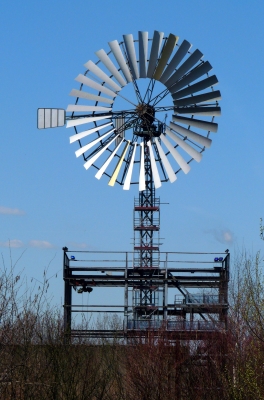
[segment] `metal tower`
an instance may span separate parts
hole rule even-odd
[[[158,311],[160,292],[158,287],[153,284],[152,280],[154,275],[159,274],[160,262],[160,238],[159,234],[160,230],[160,198],[155,196],[155,186],[154,186],[148,146],[147,145],[148,138],[144,138],[144,154],[145,176],[145,183],[146,187],[144,191],[139,192],[139,198],[134,200],[134,267],[140,276],[140,285],[133,288],[133,320],[152,319],[159,319]]]

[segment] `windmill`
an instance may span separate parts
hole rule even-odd
[[[210,75],[212,68],[211,64],[203,59],[203,54],[199,49],[191,50],[192,45],[186,40],[180,41],[179,37],[173,34],[165,37],[163,32],[154,31],[153,38],[149,39],[148,32],[139,31],[137,40],[130,34],[123,35],[123,41],[110,41],[108,51],[102,49],[96,52],[96,61],[89,60],[85,65],[86,71],[75,78],[79,85],[79,89],[72,89],[69,95],[76,99],[66,109],[38,109],[38,129],[65,126],[74,129],[74,134],[70,136],[70,143],[79,145],[75,153],[76,157],[82,157],[85,170],[95,167],[97,180],[107,176],[109,186],[113,186],[117,183],[125,190],[129,190],[132,185],[138,185],[139,196],[134,205],[134,267],[141,276],[141,285],[134,290],[134,319],[147,318],[155,318],[155,306],[158,301],[156,288],[152,286],[152,277],[159,272],[159,257],[160,201],[155,192],[163,183],[176,181],[178,172],[189,173],[191,161],[201,162],[203,151],[211,146],[210,134],[217,132],[218,124],[213,120],[222,113],[218,103],[221,98],[220,91],[213,89],[218,82],[216,75]]]

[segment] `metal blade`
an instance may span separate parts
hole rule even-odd
[[[93,116],[95,117],[90,117],[74,119],[69,121],[68,119],[66,128],[70,128],[71,127],[80,125],[88,123],[105,119],[111,119],[111,116],[108,117],[104,116],[97,117]]]
[[[109,104],[113,104],[114,100],[115,99],[109,99],[101,96],[97,96],[93,94],[88,93],[80,90],[72,89],[70,93],[70,96],[73,96],[90,100],[107,103]]]
[[[189,71],[192,67],[194,67],[197,62],[199,62],[203,55],[199,50],[195,50],[193,54],[190,55],[190,56],[179,68],[165,83],[166,87],[170,87],[176,83],[179,79],[183,77],[183,75]]]
[[[139,74],[137,65],[137,61],[134,44],[133,35],[131,34],[127,34],[129,35],[123,35],[125,45],[129,62],[129,66],[132,73],[132,75],[134,79],[135,80],[139,78]]]
[[[134,164],[135,155],[136,153],[137,144],[136,141],[133,145],[134,147],[130,161],[130,162],[126,177],[123,187],[123,190],[128,190],[130,189],[130,185],[131,181],[133,168]]]
[[[88,62],[84,64],[84,66],[97,76],[104,82],[113,88],[117,92],[121,90],[121,87],[115,83],[112,79],[108,77],[108,75],[103,72],[99,67],[90,60]]]
[[[154,31],[151,50],[150,55],[149,62],[148,66],[147,77],[152,78],[153,76],[153,74],[156,68],[156,65],[159,53],[160,47],[164,34],[163,32]]]
[[[82,132],[74,135],[70,137],[70,143],[76,142],[76,141],[81,139],[93,133],[109,126],[113,123],[112,122],[101,125],[88,130]]]
[[[95,177],[98,179],[100,179],[103,174],[110,163],[118,150],[123,142],[125,140],[122,140],[116,147],[106,161],[96,174]]]
[[[111,60],[107,54],[103,49],[101,49],[95,53],[97,56],[117,80],[120,84],[121,86],[125,86],[127,83],[123,78]]]
[[[119,160],[111,177],[108,184],[110,186],[114,186],[115,183],[122,165],[123,161],[125,157],[125,155],[130,144],[130,141],[128,141],[123,151]]]
[[[111,129],[110,131],[99,137],[85,146],[82,147],[76,151],[75,152],[76,157],[78,157],[83,154],[88,150],[91,148],[99,142],[103,140],[112,133],[115,129]]]
[[[214,132],[216,133],[218,129],[218,124],[211,122],[204,121],[190,118],[179,116],[177,116],[173,115],[172,117],[173,121],[187,125],[194,126],[201,129],[212,132]]]
[[[67,110],[65,111],[69,112],[73,112],[77,111],[84,112],[90,111],[88,112],[95,111],[106,111],[104,112],[111,111],[112,109],[112,108],[97,106],[92,106],[74,105],[68,105]]]
[[[216,76],[214,75],[212,76],[207,78],[195,84],[191,85],[184,89],[174,93],[172,96],[174,100],[182,98],[194,93],[195,93],[213,86],[218,83],[218,80]]]
[[[173,157],[185,174],[186,174],[190,171],[190,167],[183,158],[177,151],[173,146],[163,134],[161,134],[160,138],[168,149]]]
[[[151,164],[152,175],[155,187],[157,190],[160,186],[161,188],[161,183],[157,167],[155,159],[153,152],[151,141],[148,141],[147,144],[148,145],[150,158]]]
[[[200,162],[202,158],[202,154],[200,153],[183,140],[181,139],[176,135],[168,129],[166,129],[166,134],[176,143],[188,154],[192,157],[195,161]]]
[[[164,83],[165,82],[166,82],[175,69],[179,64],[188,52],[192,45],[187,41],[185,39],[180,46],[165,70],[160,79],[160,82]]]
[[[139,183],[139,191],[144,191],[146,189],[145,182],[145,172],[144,155],[144,143],[142,142],[140,143],[141,149],[140,166]]]
[[[180,107],[206,102],[211,101],[221,100],[221,95],[220,91],[210,91],[212,92],[205,93],[200,95],[188,97],[182,99],[176,100],[173,101],[174,105]]]
[[[103,153],[114,141],[116,139],[114,138],[105,146],[97,153],[84,164],[85,169],[87,170]]]
[[[155,138],[156,145],[161,159],[164,167],[167,173],[169,179],[172,184],[177,178],[166,155],[165,154],[157,138]]]
[[[186,86],[190,83],[199,78],[203,75],[208,73],[212,68],[211,64],[207,61],[200,66],[194,69],[186,76],[174,85],[172,87],[168,87],[169,90],[171,94],[175,93],[176,92],[182,88]]]
[[[100,84],[95,82],[89,78],[81,74],[80,74],[74,79],[77,81],[98,91],[98,92],[102,92],[114,98],[118,95],[117,94],[111,90]]]
[[[197,114],[207,116],[220,116],[221,114],[221,108],[219,107],[193,107],[179,108],[175,107],[174,110],[175,113],[182,114],[193,114],[191,115]]]
[[[146,78],[147,76],[146,65],[147,61],[148,45],[148,32],[139,31],[138,33],[139,45],[139,70],[140,78]]]
[[[160,58],[155,72],[153,76],[154,79],[159,80],[162,74],[164,69],[166,66],[167,62],[169,59],[179,38],[179,37],[172,34],[170,34],[164,47]]]
[[[131,82],[132,82],[132,78],[130,72],[128,68],[125,60],[117,40],[115,40],[108,43],[116,60],[122,71],[128,83]]]
[[[212,140],[197,133],[189,130],[171,122],[169,126],[170,126],[171,129],[189,139],[207,148],[208,148],[211,146]]]

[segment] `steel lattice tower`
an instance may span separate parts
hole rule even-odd
[[[159,238],[160,224],[160,199],[155,197],[155,187],[154,187],[149,153],[149,149],[147,145],[148,138],[144,138],[144,150],[145,178],[146,186],[145,190],[140,192],[138,199],[134,199],[134,249],[135,253],[134,260],[134,267],[140,275],[140,286],[134,288],[134,294],[133,298],[134,308],[134,319],[152,319],[157,317],[157,308],[159,301],[159,295],[158,287],[154,286],[152,280],[153,276],[158,274],[160,259],[159,248],[160,242]]]

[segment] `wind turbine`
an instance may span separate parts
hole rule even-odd
[[[85,72],[75,78],[80,87],[71,90],[70,95],[76,99],[66,109],[38,109],[38,129],[65,126],[74,129],[74,134],[70,136],[70,144],[79,144],[75,152],[76,157],[82,157],[85,169],[96,168],[95,178],[108,177],[108,186],[114,186],[116,182],[128,191],[132,184],[138,184],[139,198],[135,203],[134,234],[134,266],[140,273],[142,284],[139,289],[140,299],[136,317],[155,315],[152,306],[155,301],[155,290],[151,285],[151,279],[159,268],[159,238],[155,240],[155,234],[159,232],[159,199],[155,195],[155,190],[161,187],[162,183],[169,181],[173,183],[181,169],[186,175],[190,170],[191,161],[201,162],[203,151],[211,146],[211,133],[216,133],[218,128],[215,118],[221,114],[219,103],[222,93],[214,88],[218,83],[217,75],[210,75],[212,68],[211,64],[203,59],[203,54],[199,49],[191,50],[191,43],[173,34],[165,37],[163,32],[154,31],[153,38],[149,39],[148,32],[139,31],[137,39],[131,34],[125,34],[122,41],[110,41],[108,50],[101,49],[95,52],[96,60],[90,60],[85,63]]]

